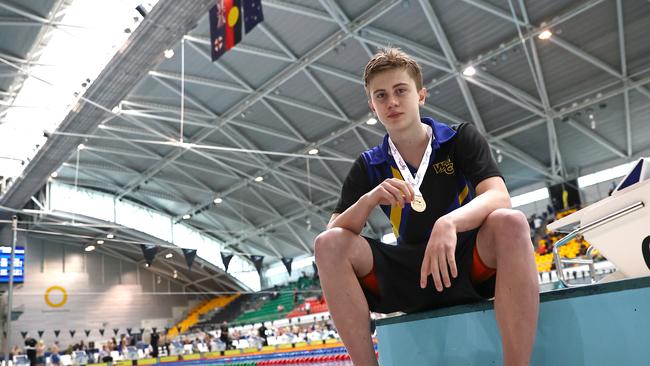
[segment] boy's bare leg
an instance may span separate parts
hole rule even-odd
[[[377,361],[372,342],[370,331],[370,322],[368,305],[358,280],[370,272],[373,266],[373,257],[369,245],[365,239],[348,230],[338,228],[334,228],[321,233],[315,240],[315,256],[322,287],[331,315],[340,336],[350,355],[355,366],[377,366]]]
[[[497,270],[495,301],[495,312],[501,335],[505,366],[517,366],[529,364],[535,338],[539,306],[539,293],[538,276],[534,259],[533,250],[526,217],[519,211],[504,209],[498,209],[488,216],[479,231],[477,242],[479,255],[486,265]]]

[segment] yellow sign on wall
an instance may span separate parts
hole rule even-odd
[[[50,286],[46,291],[44,295],[44,299],[46,304],[51,307],[54,308],[59,308],[63,306],[64,306],[67,301],[68,296],[66,291],[63,287],[59,286]],[[50,296],[53,291],[57,291],[61,293],[62,295],[62,299],[58,302],[54,302],[50,300]]]

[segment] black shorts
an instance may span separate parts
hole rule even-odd
[[[361,284],[371,312],[388,313],[399,311],[409,313],[462,304],[470,303],[488,299],[494,297],[496,275],[476,285],[472,284],[470,276],[473,260],[473,251],[476,244],[477,229],[470,231],[457,234],[457,242],[455,254],[458,273],[457,278],[451,278],[451,287],[439,292],[435,289],[432,276],[428,275],[427,288],[420,288],[420,274],[422,262],[427,243],[417,245],[405,244],[396,246],[384,244],[375,239],[364,237],[369,243],[373,256],[373,270],[378,290],[378,294]]]

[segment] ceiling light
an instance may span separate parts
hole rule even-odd
[[[79,149],[77,150],[81,150],[85,149],[86,146],[83,144],[79,144],[77,148]]]
[[[181,217],[185,220],[187,220],[191,218],[191,215],[190,214],[186,214]]]
[[[548,30],[543,30],[538,36],[539,39],[542,40],[546,40],[552,37],[552,32]]]
[[[173,277],[175,280],[178,276],[177,270],[174,270],[173,273]]]
[[[215,198],[213,202],[216,204],[222,203],[223,201],[223,199],[219,197]]]
[[[376,118],[372,117],[370,118],[366,121],[367,126],[368,125],[374,125],[378,122]]]
[[[109,239],[113,239],[114,238],[114,234],[110,233],[105,236]]]
[[[254,179],[256,182],[261,182],[265,179],[261,176],[259,176]]]
[[[100,244],[104,244],[104,240],[99,240],[98,239],[97,244],[102,245]]]
[[[164,57],[168,59],[170,59],[174,56],[174,52],[173,49],[166,49],[164,52]]]
[[[463,75],[466,76],[472,76],[476,74],[476,70],[473,66],[469,66],[463,70]]]
[[[173,257],[173,254],[171,253],[169,253],[165,255],[165,258],[169,259]]]
[[[115,114],[119,114],[121,112],[121,108],[118,104],[117,106],[113,107],[111,111]]]
[[[94,245],[89,245],[85,247],[85,251],[88,252],[92,251],[96,248],[95,247]]]
[[[308,151],[309,156],[310,155],[314,155],[318,154],[319,150],[315,148],[314,148]]]
[[[51,173],[51,177],[54,178],[58,177],[58,172],[54,171],[56,172],[53,172]]]

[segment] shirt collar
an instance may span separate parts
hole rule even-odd
[[[433,134],[431,145],[434,151],[440,148],[440,144],[447,142],[456,134],[456,131],[447,125],[428,117],[421,118],[421,122],[430,126],[431,126]],[[393,160],[390,151],[388,140],[388,134],[386,134],[381,145],[376,146],[367,152],[370,156],[369,163],[375,165],[380,164],[386,162],[386,161],[393,162]]]

